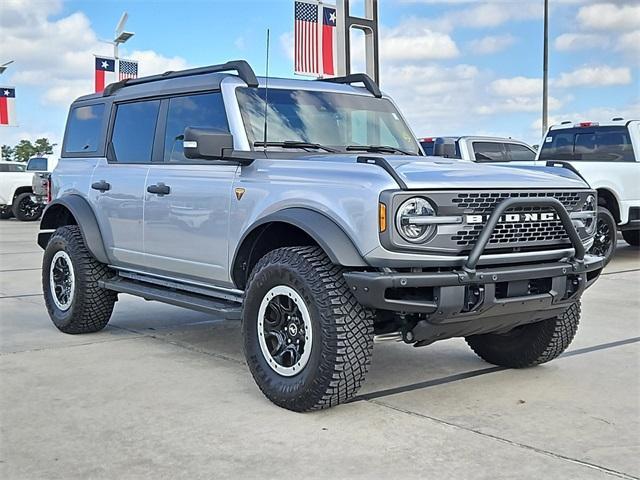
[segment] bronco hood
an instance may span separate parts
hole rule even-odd
[[[494,164],[480,163],[437,157],[423,157],[385,156],[386,160],[394,169],[410,190],[419,189],[450,189],[454,188],[495,189],[513,189],[574,188],[588,188],[587,184],[575,174],[566,169],[554,167],[520,166],[516,164]]]

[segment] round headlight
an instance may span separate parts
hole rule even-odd
[[[421,219],[435,215],[435,211],[429,202],[425,199],[421,197],[413,197],[403,203],[399,208],[396,214],[396,227],[401,236],[407,241],[414,243],[422,242],[433,234],[436,229],[435,225],[421,222]]]
[[[592,195],[588,195],[582,207],[583,212],[584,211],[595,211],[597,206],[596,203],[595,197]]]

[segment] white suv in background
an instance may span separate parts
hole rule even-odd
[[[620,230],[626,242],[634,246],[639,246],[640,223],[640,121],[615,118],[607,123],[586,122],[579,123],[565,122],[550,127],[542,142],[535,163],[569,167],[583,177],[598,193],[599,212],[598,219],[598,231],[592,251],[605,257],[610,257],[615,248],[616,229]]]

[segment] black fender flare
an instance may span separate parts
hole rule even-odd
[[[100,263],[110,264],[106,251],[99,226],[94,212],[87,200],[81,196],[76,194],[69,194],[52,201],[44,210],[40,224],[41,231],[38,236],[38,244],[41,248],[45,249],[52,232],[46,230],[53,230],[61,226],[71,224],[68,222],[61,223],[60,219],[65,209],[72,215],[75,220],[75,224],[79,227],[86,246],[89,251]]]
[[[291,207],[265,216],[257,220],[245,231],[237,245],[233,256],[232,267],[236,262],[238,254],[246,238],[259,227],[266,224],[275,222],[286,223],[299,228],[311,237],[325,252],[333,263],[339,265],[347,267],[366,267],[367,265],[351,238],[346,234],[344,230],[331,219],[319,212],[307,208],[297,207]]]

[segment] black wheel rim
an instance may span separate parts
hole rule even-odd
[[[607,258],[610,254],[612,250],[614,241],[613,234],[613,230],[610,225],[609,222],[602,218],[598,218],[596,226],[596,232],[593,245],[589,252],[595,255]]]
[[[20,201],[18,205],[18,209],[22,217],[30,219],[35,218],[39,215],[40,211],[40,205],[32,201],[29,197],[26,197]]]
[[[283,376],[290,376],[295,375],[301,371],[307,363],[310,355],[312,330],[310,316],[302,298],[296,291],[286,285],[281,285],[270,290],[263,299],[258,315],[258,336],[261,350],[270,367]]]
[[[71,305],[74,296],[75,278],[70,258],[66,252],[62,251],[58,251],[54,256],[51,262],[49,279],[50,283],[50,288],[53,300],[56,306],[61,310],[67,310]]]

